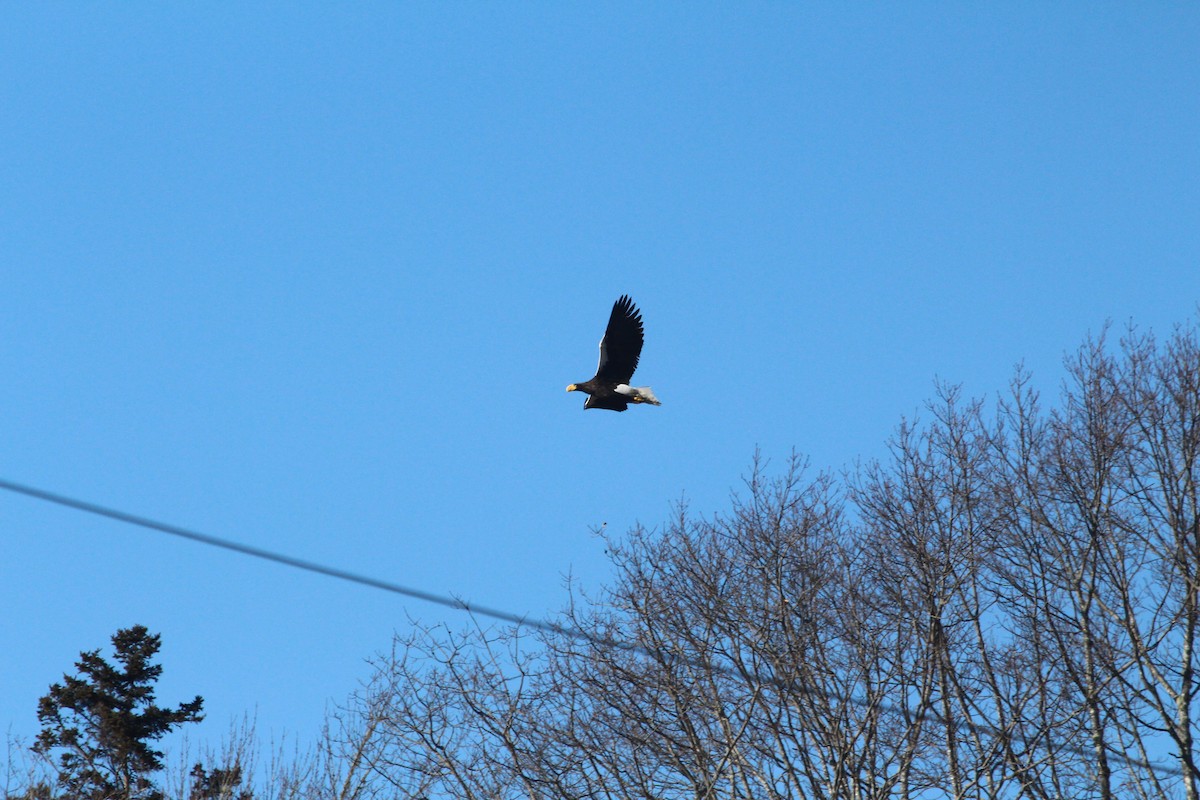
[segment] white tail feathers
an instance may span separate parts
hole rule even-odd
[[[653,393],[650,387],[633,387],[623,384],[619,384],[615,389],[616,392],[626,396],[634,403],[648,403],[654,405],[661,405],[661,403]]]

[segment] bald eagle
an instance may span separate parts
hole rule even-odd
[[[624,411],[630,403],[661,405],[649,387],[633,387],[628,385],[637,366],[643,345],[643,329],[641,315],[629,296],[623,294],[614,304],[604,336],[601,341],[599,362],[595,376],[586,382],[567,385],[566,391],[581,391],[590,395],[584,405],[585,410],[594,408]]]

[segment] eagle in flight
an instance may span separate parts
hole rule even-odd
[[[599,345],[600,355],[596,375],[586,382],[567,385],[566,391],[580,391],[589,395],[584,406],[585,410],[595,408],[624,412],[629,404],[643,404],[661,405],[649,387],[633,387],[628,384],[638,364],[644,338],[641,314],[628,295],[622,295],[614,304],[605,333]]]

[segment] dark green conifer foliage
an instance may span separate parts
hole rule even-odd
[[[250,790],[239,788],[244,780],[241,765],[235,764],[227,769],[214,768],[210,772],[198,763],[193,767],[191,774],[193,782],[188,800],[253,800],[253,794]]]
[[[161,637],[140,625],[118,631],[112,638],[117,665],[109,664],[97,650],[81,652],[77,676],[64,675],[63,683],[55,683],[39,702],[38,716],[42,729],[32,749],[50,759],[56,752],[59,783],[69,797],[81,800],[161,800],[162,796],[149,777],[162,768],[162,753],[152,746],[155,741],[182,723],[201,721],[203,700],[200,696],[174,709],[158,707],[155,700],[155,684],[163,668],[151,661],[160,649]]]

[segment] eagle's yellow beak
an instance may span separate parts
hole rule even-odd
[[[577,386],[576,384],[571,384],[566,387],[566,392],[576,391],[578,387]]]

